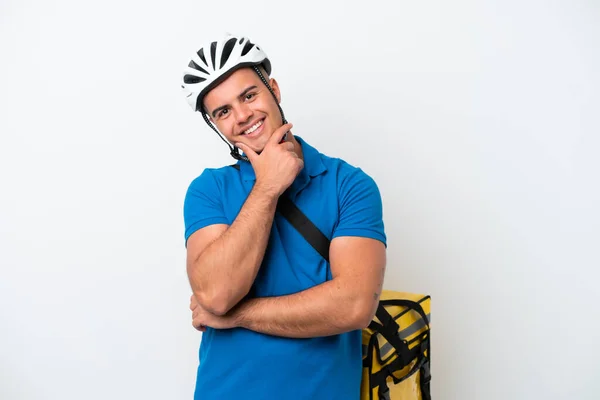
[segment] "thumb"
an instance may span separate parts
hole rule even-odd
[[[244,152],[250,161],[251,162],[253,162],[258,156],[251,148],[242,143],[237,143],[234,145]]]

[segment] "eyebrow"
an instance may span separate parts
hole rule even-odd
[[[248,92],[257,88],[256,84],[245,89],[238,97],[239,98],[241,98],[245,96]],[[211,114],[213,118],[215,118],[217,113],[222,110],[230,106],[226,104],[226,105],[221,106],[213,110],[212,114]]]

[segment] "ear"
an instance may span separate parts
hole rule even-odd
[[[278,103],[281,103],[281,94],[280,89],[277,82],[274,78],[269,79],[269,83],[277,99]]]

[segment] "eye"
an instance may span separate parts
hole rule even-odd
[[[224,109],[220,111],[217,115],[218,118],[222,118],[228,115],[228,109]]]
[[[247,100],[251,100],[254,96],[255,98],[255,94],[253,93],[248,93],[245,95],[245,99]]]

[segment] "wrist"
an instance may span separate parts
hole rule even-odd
[[[266,184],[257,181],[253,189],[253,191],[260,195],[260,196],[269,200],[276,201],[281,194],[278,189],[271,185]]]
[[[238,305],[233,311],[231,315],[232,323],[235,328],[247,328],[247,315],[248,315],[247,311],[250,304],[251,304],[252,300],[246,300]]]

